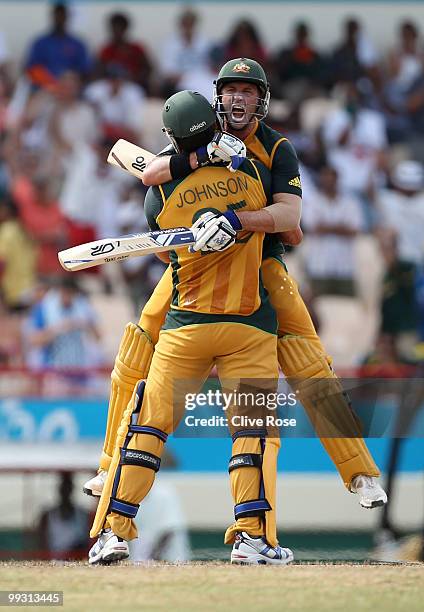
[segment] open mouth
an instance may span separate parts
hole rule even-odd
[[[233,121],[240,122],[244,120],[246,116],[246,110],[244,106],[238,105],[233,105],[231,109],[231,117]]]

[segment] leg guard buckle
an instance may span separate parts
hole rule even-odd
[[[109,509],[110,512],[114,512],[128,518],[134,518],[137,514],[139,508],[139,504],[135,504],[114,498],[111,498]]]
[[[243,437],[266,438],[267,436],[267,430],[265,429],[249,429],[245,430],[240,430],[236,432],[232,435],[232,438],[233,442],[239,438]]]
[[[152,454],[146,451],[144,451],[133,449],[121,448],[121,460],[120,465],[130,465],[149,468],[156,472],[158,471],[160,467],[161,459],[155,455]]]
[[[140,433],[154,435],[165,443],[167,440],[168,434],[161,430],[154,427],[135,425],[130,425],[129,430],[130,433]]]
[[[262,468],[262,454],[245,453],[247,454],[241,454],[233,455],[229,461],[228,472],[231,473],[235,469],[246,467],[253,467]]]
[[[234,506],[234,513],[236,521],[237,519],[248,517],[263,516],[265,511],[273,510],[266,499],[259,499],[239,503]]]

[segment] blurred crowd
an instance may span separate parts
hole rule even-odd
[[[363,359],[368,363],[392,362],[414,363],[424,357],[420,342],[424,341],[424,38],[412,18],[399,23],[397,38],[378,50],[358,18],[345,19],[336,48],[319,49],[314,46],[312,29],[306,21],[293,24],[292,37],[273,53],[266,46],[266,32],[260,32],[255,23],[242,18],[234,27],[226,40],[211,40],[199,15],[193,8],[183,9],[176,21],[173,35],[161,41],[160,61],[156,61],[131,24],[131,15],[115,11],[107,16],[103,46],[97,49],[70,31],[67,5],[53,4],[45,30],[28,42],[24,62],[17,74],[7,48],[7,32],[0,35],[0,365],[23,365],[35,369],[103,364],[101,333],[91,301],[93,292],[118,294],[132,305],[135,314],[146,301],[164,268],[154,257],[139,258],[82,273],[76,277],[64,276],[56,258],[57,251],[93,239],[147,230],[142,208],[145,192],[142,183],[106,163],[107,152],[119,137],[151,149],[162,148],[160,111],[164,98],[181,89],[196,89],[211,99],[213,82],[222,63],[233,57],[249,57],[261,62],[269,75],[272,102],[267,122],[293,141],[301,162],[304,197],[303,219],[304,243],[297,249],[304,263],[305,291],[311,300],[323,295],[357,297],[358,264],[354,247],[359,236],[371,236],[383,265],[380,296],[380,324],[375,350]]]

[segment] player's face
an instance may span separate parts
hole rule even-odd
[[[225,113],[226,118],[231,127],[236,130],[241,130],[245,128],[251,123],[258,106],[260,92],[258,88],[255,84],[246,82],[231,82],[224,85],[221,91],[222,99],[222,103]]]

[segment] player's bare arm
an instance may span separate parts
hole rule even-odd
[[[149,163],[144,171],[142,178],[143,184],[147,186],[155,186],[172,180],[173,178],[171,171],[171,160],[172,156],[159,156],[155,158]],[[186,158],[190,166],[191,170],[195,170],[198,166],[197,156],[195,152],[193,152]]]
[[[273,196],[273,204],[262,210],[236,213],[239,219],[243,230],[255,231],[259,231],[267,233],[280,233],[298,228],[300,222],[302,201],[299,195],[278,193]]]

